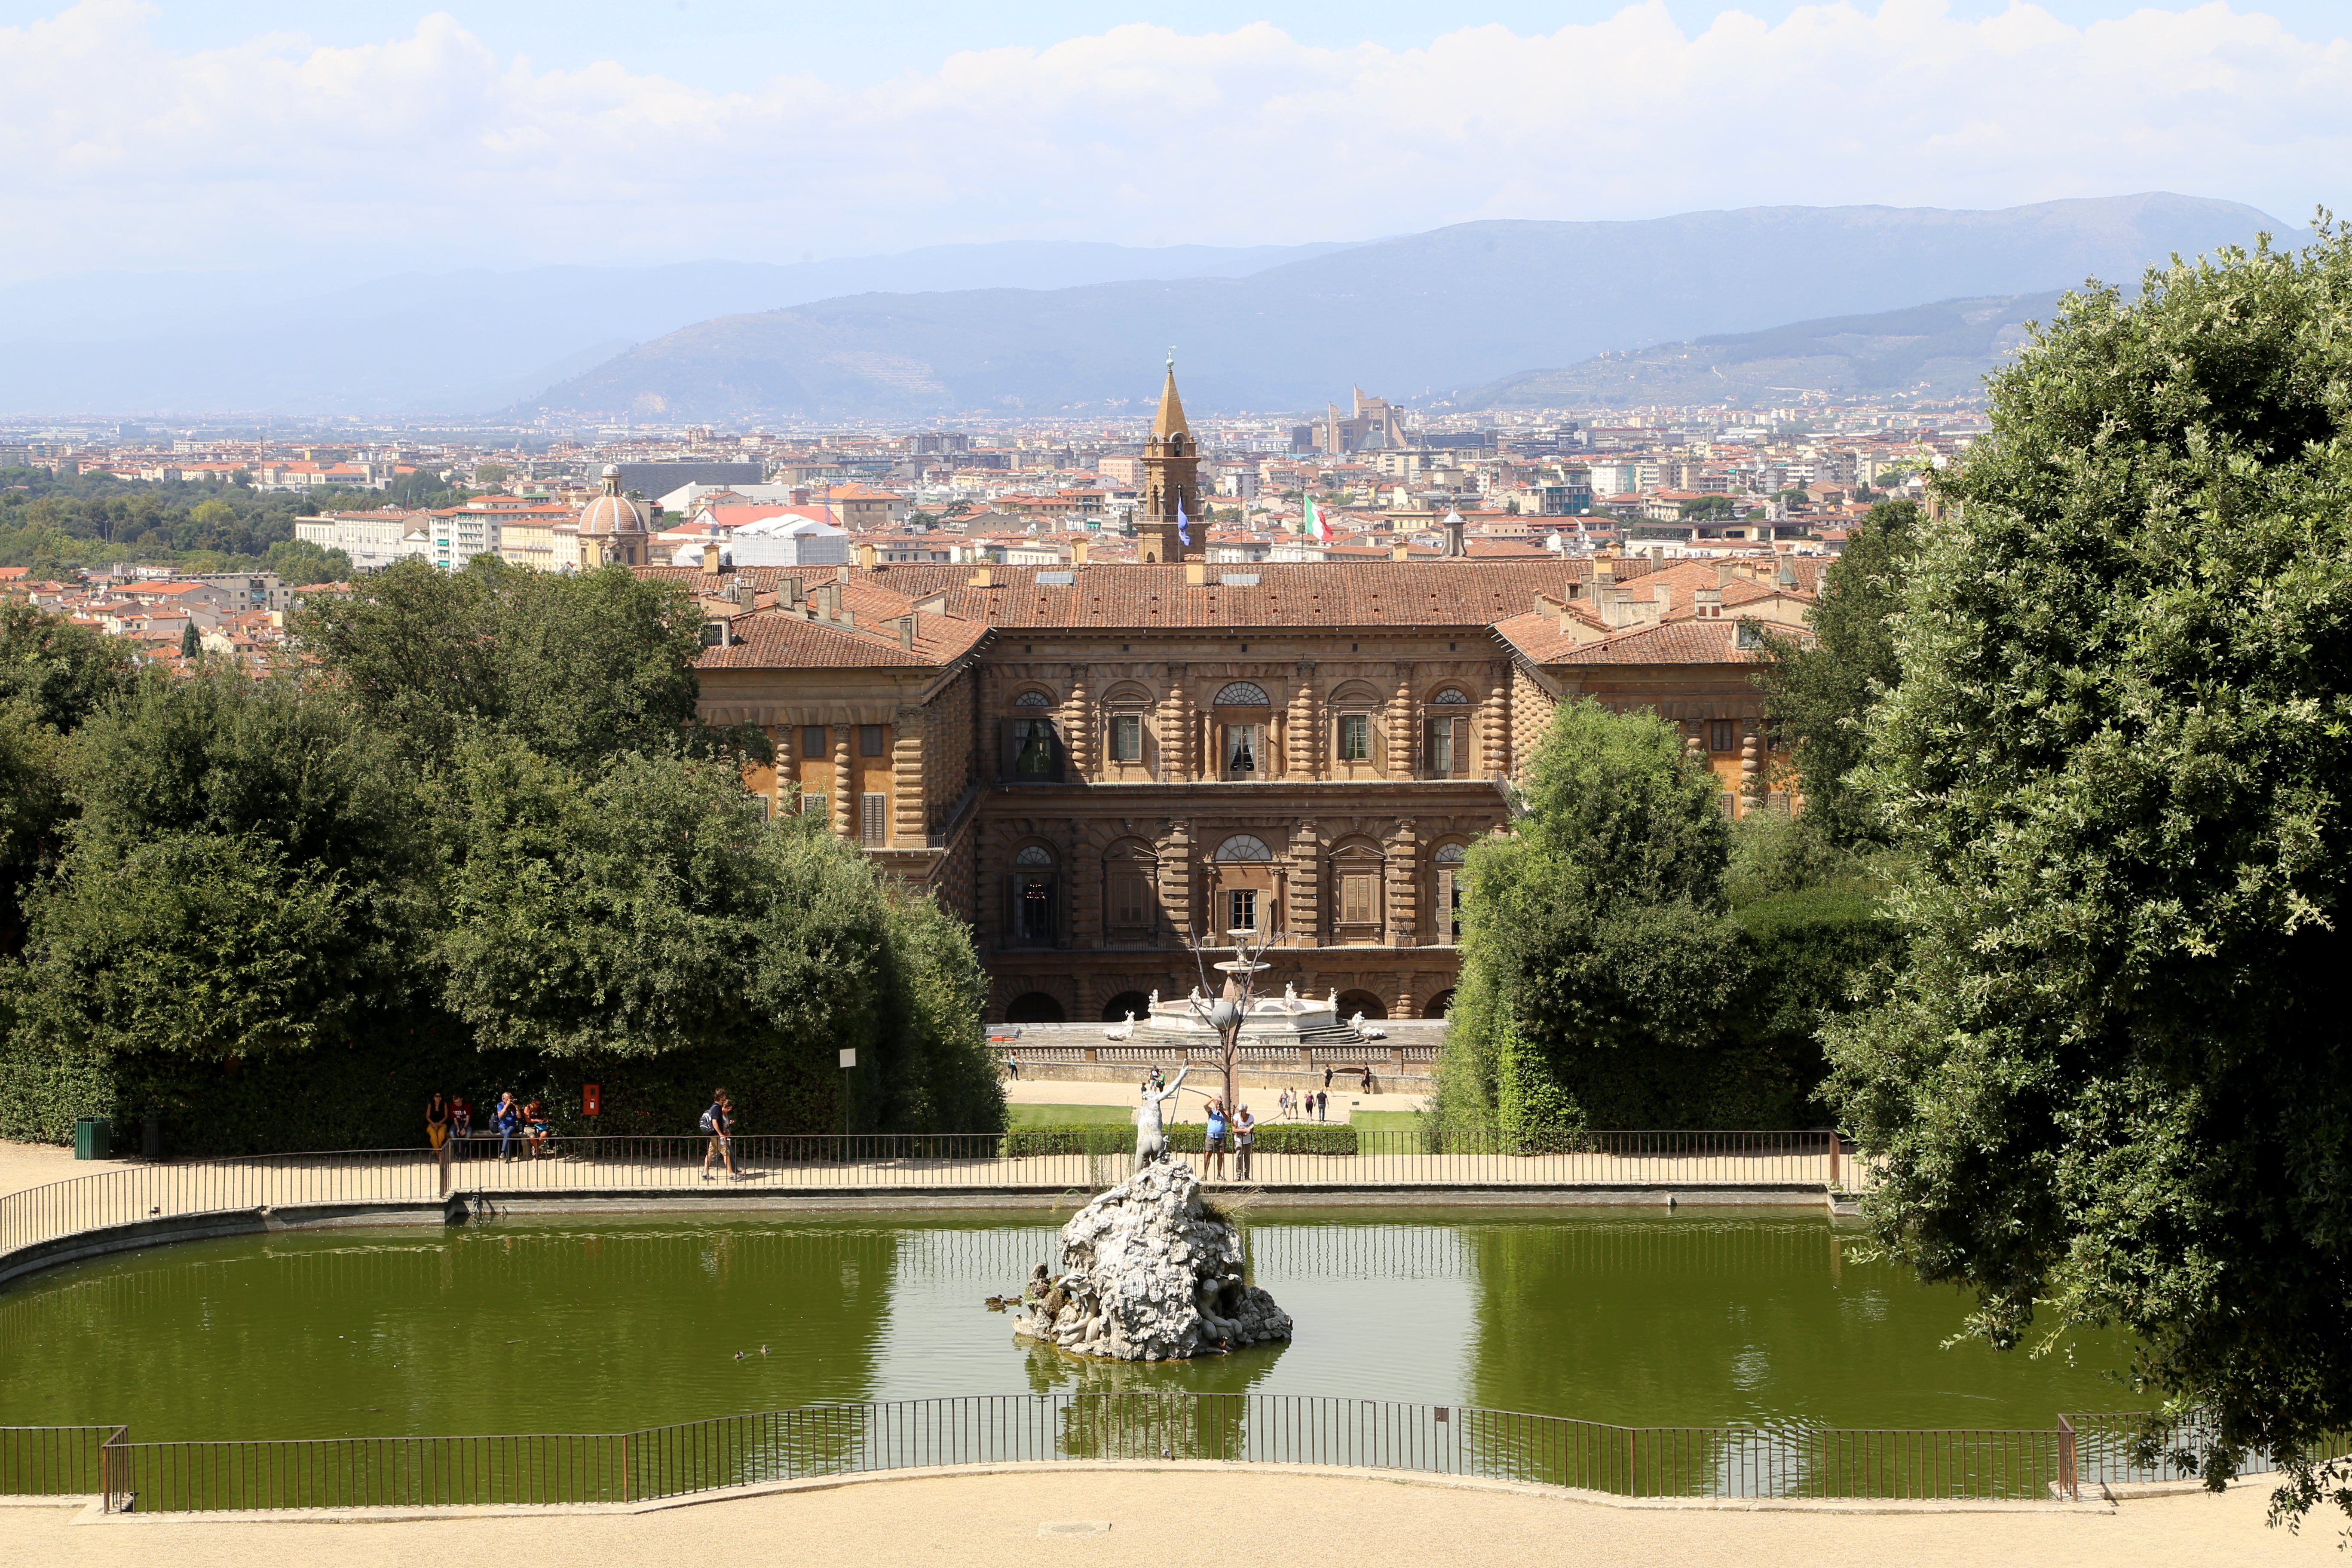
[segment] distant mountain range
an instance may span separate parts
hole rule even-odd
[[[1109,283],[1057,289],[871,293],[705,321],[640,345],[547,391],[528,410],[716,422],[802,419],[934,419],[962,414],[1138,409],[1156,394],[1156,363],[1174,344],[1188,406],[1198,410],[1309,409],[1357,384],[1402,400],[1452,399],[1536,365],[1571,363],[1604,351],[1759,330],[1788,320],[1910,309],[1923,300],[2000,298],[2063,288],[2093,276],[2126,283],[2173,253],[2194,255],[2285,226],[2244,205],[2158,194],[1974,212],[1875,207],[1747,209],[1622,223],[1476,222],[1348,248],[1234,278]]]
[[[774,309],[870,289],[1058,289],[1118,280],[1240,276],[1347,247],[1338,245],[1140,247],[1072,241],[935,246],[892,256],[776,263],[708,261],[649,268],[554,266],[500,272],[479,268],[436,274],[383,267],[416,255],[419,247],[390,243],[359,259],[385,275],[331,277],[318,267],[232,273],[100,274],[0,287],[0,413],[475,414],[500,408],[602,363],[636,342],[717,315]]]
[[[2156,193],[1978,212],[1879,207],[1759,208],[1626,222],[1477,222],[1373,243],[1146,248],[1062,243],[943,246],[891,257],[776,263],[706,261],[657,268],[554,267],[361,277],[358,268],[396,266],[420,247],[387,242],[331,286],[314,272],[93,277],[0,288],[0,412],[198,417],[237,412],[285,415],[630,415],[666,421],[929,420],[979,413],[1136,410],[1156,395],[1158,362],[1175,346],[1189,408],[1307,410],[1357,384],[1401,400],[1500,401],[1537,397],[1544,377],[1590,378],[1592,355],[1764,331],[1813,332],[1830,320],[1917,308],[1921,300],[1971,301],[1970,310],[2099,278],[2128,283],[2145,265],[2273,232],[2292,245],[2302,235],[2240,204]],[[1887,375],[1910,350],[1862,342],[1890,334],[1855,329],[1853,344],[1794,354],[1814,374]],[[1713,355],[1708,380],[1773,385],[1772,356]],[[1927,379],[1961,377],[1973,352],[1926,355]]]
[[[1633,352],[1600,355],[1564,369],[1523,371],[1459,395],[1451,404],[1463,410],[1727,402],[1748,406],[1806,390],[1854,394],[1910,392],[1944,398],[1970,390],[2024,341],[2027,322],[2046,322],[2054,315],[2062,290],[1950,300],[1873,314],[1820,319],[1749,333],[1717,334]]]

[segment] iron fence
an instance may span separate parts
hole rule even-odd
[[[1370,1468],[1494,1479],[1643,1498],[2029,1500],[2064,1495],[2060,1429],[1853,1430],[1800,1426],[1635,1427],[1507,1411],[1311,1395],[1127,1392],[1028,1394],[820,1405],[608,1434],[265,1440],[133,1442],[121,1428],[61,1428],[37,1441],[73,1461],[10,1471],[11,1483],[41,1494],[100,1491],[108,1510],[168,1512],[352,1507],[635,1502],[814,1478],[922,1468],[1083,1460],[1201,1460]]]
[[[94,1495],[101,1491],[101,1447],[120,1428],[109,1426],[49,1427],[0,1426],[0,1494],[53,1496]]]
[[[2135,1485],[2197,1479],[2221,1443],[2217,1428],[2206,1418],[2194,1416],[2174,1422],[2157,1434],[2151,1448],[2138,1442],[2149,1421],[2147,1415],[2129,1413],[2072,1413],[2058,1416],[2065,1455],[2063,1482],[2071,1496],[2101,1485]],[[2241,1460],[2240,1473],[2261,1474],[2279,1468],[2279,1455],[2260,1448],[2249,1451]],[[2322,1456],[2352,1453],[2352,1432],[2326,1434],[2314,1450]]]
[[[746,1135],[733,1139],[723,1159],[704,1135],[452,1139],[441,1149],[325,1152],[179,1163],[133,1163],[0,1196],[0,1275],[17,1253],[89,1232],[163,1218],[438,1202],[454,1194],[496,1201],[500,1195],[725,1191],[801,1192],[949,1189],[1064,1192],[1097,1191],[1127,1174],[1126,1133],[1111,1126],[1097,1138],[1048,1149],[1015,1134]],[[1867,1171],[1832,1133],[1819,1131],[1615,1131],[1528,1134],[1344,1129],[1329,1152],[1255,1152],[1248,1185],[1306,1189],[1654,1187],[1791,1187],[1843,1190],[1867,1185]],[[1233,1165],[1191,1155],[1213,1186],[1228,1181]]]

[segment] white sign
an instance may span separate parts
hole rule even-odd
[[[844,1069],[854,1068],[856,1065],[856,1052],[855,1048],[844,1048],[839,1051],[839,1067]]]

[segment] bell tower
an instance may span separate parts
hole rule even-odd
[[[1197,447],[1187,425],[1174,377],[1171,351],[1158,414],[1143,455],[1141,491],[1137,521],[1139,563],[1171,563],[1188,559],[1205,559],[1207,525],[1200,500]],[[1191,542],[1180,537],[1180,514]]]

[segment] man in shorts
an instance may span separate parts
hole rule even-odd
[[[730,1179],[740,1177],[731,1161],[731,1101],[726,1089],[720,1088],[715,1090],[713,1102],[700,1119],[701,1131],[710,1135],[701,1172],[703,1180],[714,1179],[711,1168],[713,1158],[719,1159],[724,1165]]]

